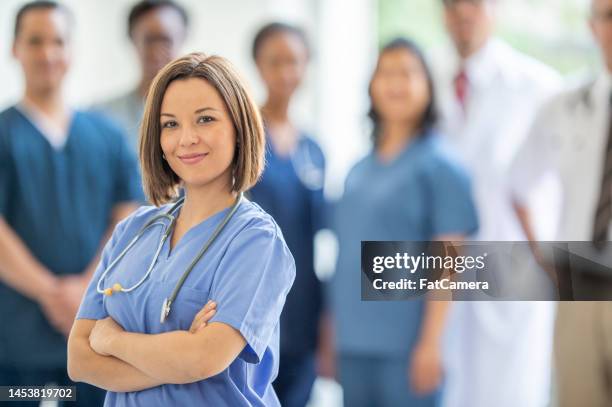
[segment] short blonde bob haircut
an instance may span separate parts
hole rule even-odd
[[[146,99],[142,124],[140,128],[140,161],[144,190],[149,200],[158,207],[177,197],[177,188],[181,181],[164,159],[160,141],[161,129],[160,120],[161,106],[167,88],[172,81],[190,78],[200,78],[206,81],[216,89],[225,103],[234,126],[236,137],[236,150],[233,162],[233,179],[232,192],[244,192],[256,183],[262,172],[264,164],[265,135],[259,110],[246,88],[242,80],[227,59],[217,56],[208,56],[202,53],[192,53],[175,60],[164,67],[153,80]]]

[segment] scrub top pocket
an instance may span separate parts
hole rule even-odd
[[[175,330],[188,330],[195,316],[205,305],[209,299],[209,291],[197,289],[190,287],[184,286],[180,289],[177,297],[171,306],[171,311],[164,323],[160,323],[161,309],[164,299],[170,297],[176,285],[152,281],[152,291],[149,297],[146,314],[146,318],[151,327],[160,332],[165,332]]]

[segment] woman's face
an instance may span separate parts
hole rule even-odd
[[[256,63],[261,77],[265,85],[270,96],[285,99],[289,99],[293,94],[302,81],[305,74],[308,58],[308,51],[302,39],[295,34],[284,32],[278,32],[265,39],[261,44],[257,54]]]
[[[384,52],[380,55],[371,85],[371,96],[374,109],[383,121],[406,122],[412,123],[420,122],[431,99],[425,69],[416,55],[405,49],[393,49]]]
[[[163,98],[160,114],[161,135],[160,140],[162,150],[170,167],[184,183],[186,188],[201,187],[219,182],[231,188],[232,166],[235,151],[236,137],[234,126],[226,106],[217,90],[206,81],[199,78],[178,79],[170,83]]]

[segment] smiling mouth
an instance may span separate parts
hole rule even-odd
[[[181,161],[182,162],[186,164],[195,164],[199,162],[205,158],[208,154],[209,153],[200,153],[196,154],[189,154],[178,156],[178,157]]]

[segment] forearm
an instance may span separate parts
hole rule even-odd
[[[40,297],[42,291],[54,284],[56,277],[37,260],[19,237],[6,222],[4,218],[0,216],[0,279],[6,284],[30,299],[35,300]]]
[[[536,238],[529,212],[528,208],[524,205],[515,200],[513,203],[513,208],[518,219],[525,236],[530,243],[533,248],[533,243],[537,240]]]
[[[428,300],[425,304],[425,311],[420,333],[420,342],[431,344],[440,344],[444,329],[447,315],[450,305],[450,301],[438,301]]]
[[[92,350],[86,338],[80,338],[76,339],[69,339],[68,366],[68,371],[70,378],[74,381],[85,382],[108,391],[119,392],[125,392],[138,391],[164,384],[164,382],[148,375],[131,365],[113,356],[103,356],[98,354]]]
[[[114,356],[141,370],[150,376],[167,383],[180,384],[196,382],[218,374],[228,367],[238,356],[246,345],[246,341],[237,330],[224,323],[214,322],[193,333],[186,331],[175,331],[159,334],[144,334],[132,333],[123,331],[114,335],[108,343],[104,352]]]
[[[197,340],[195,335],[187,331],[174,331],[160,334],[144,334],[125,332],[118,334],[113,341],[109,353],[146,373],[148,375],[166,383],[179,384],[190,383],[205,379],[206,375],[203,371],[208,361],[202,359],[202,342]]]

